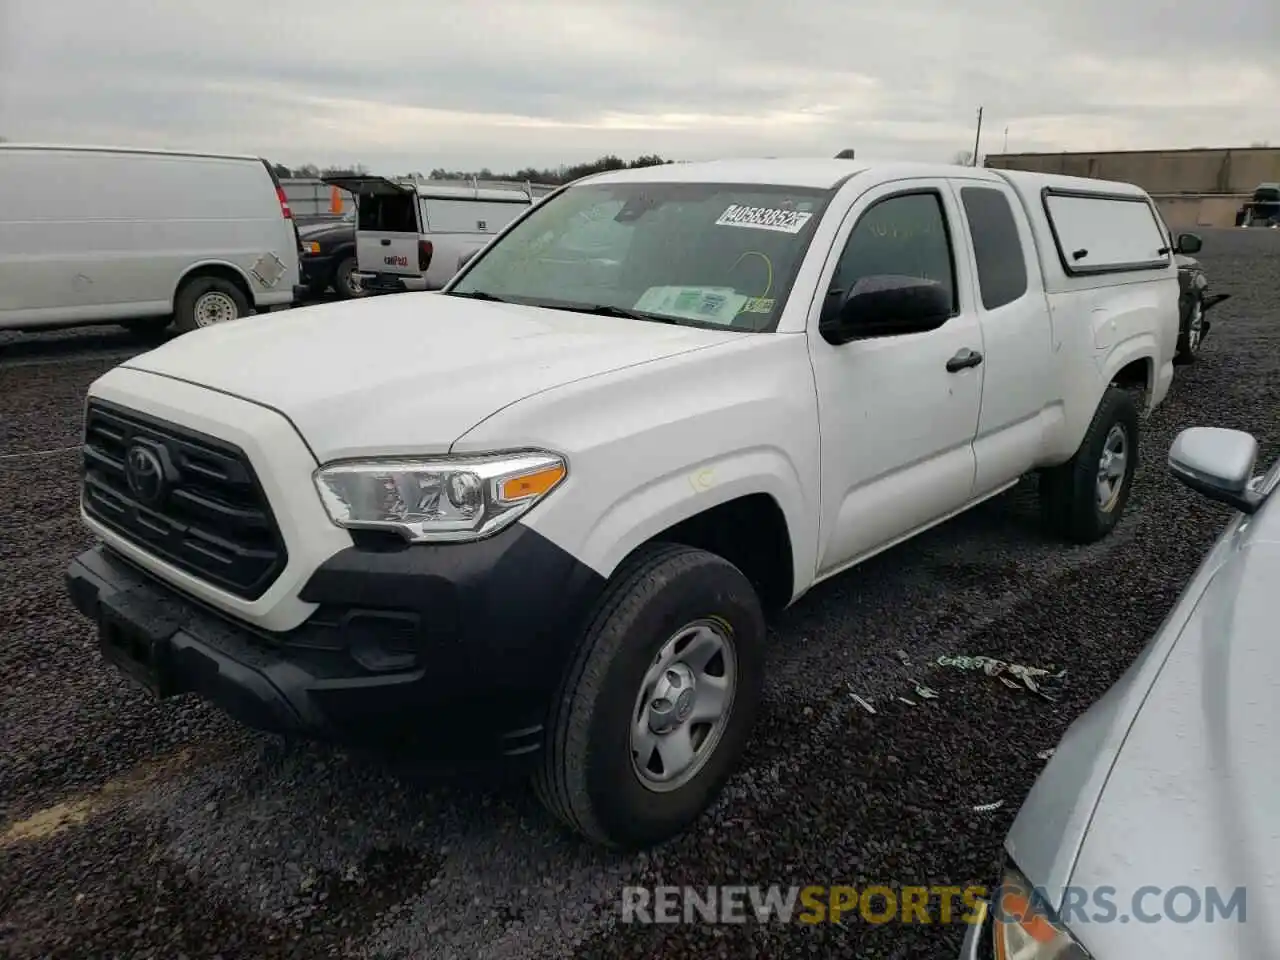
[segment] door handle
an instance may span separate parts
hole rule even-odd
[[[965,347],[946,362],[946,370],[952,373],[977,366],[983,362],[983,355],[979,352]]]
[[[391,245],[391,239],[385,238],[380,241],[382,246],[387,246]]]

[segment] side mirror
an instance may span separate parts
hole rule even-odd
[[[1178,236],[1176,250],[1179,254],[1188,255],[1193,255],[1200,252],[1202,248],[1202,240],[1198,235],[1190,233],[1183,233]]]
[[[936,281],[914,277],[883,275],[861,278],[848,292],[833,291],[829,296],[838,302],[825,304],[819,332],[828,342],[837,345],[857,339],[925,332],[941,327],[952,315],[952,298],[950,292]]]
[[[1254,437],[1242,431],[1207,427],[1194,427],[1183,430],[1175,439],[1169,451],[1169,467],[1173,476],[1192,489],[1213,500],[1248,514],[1255,513],[1265,498],[1250,487],[1259,446]]]

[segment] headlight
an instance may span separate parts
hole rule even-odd
[[[994,950],[997,960],[1091,960],[1090,956],[1074,939],[1031,883],[1011,864],[1006,866],[999,889],[990,909]]]
[[[413,460],[346,462],[323,467],[315,473],[315,483],[326,510],[335,524],[345,528],[395,531],[410,542],[458,542],[480,539],[508,526],[558,486],[568,473],[564,458],[536,450],[487,456]]]
[[[320,243],[311,241],[301,243],[304,253],[315,255],[319,255],[321,251],[321,247]]]

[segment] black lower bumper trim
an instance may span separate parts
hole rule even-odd
[[[334,741],[439,761],[451,767],[502,758],[519,766],[539,753],[547,704],[571,649],[577,621],[570,614],[573,600],[591,602],[599,576],[567,576],[577,569],[565,560],[548,566],[544,539],[514,532],[505,543],[491,542],[478,553],[343,551],[313,577],[303,598],[322,604],[308,623],[282,634],[260,632],[209,609],[100,545],[74,559],[66,572],[67,591],[77,609],[97,623],[103,657],[161,698],[192,693],[213,703],[244,724],[266,731]],[[533,570],[558,578],[560,590],[538,597],[526,585]],[[368,653],[380,643],[408,653],[408,661]],[[443,555],[454,567],[450,578],[438,566]],[[416,632],[405,634],[405,623],[418,624]]]

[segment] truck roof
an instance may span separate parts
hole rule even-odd
[[[866,161],[817,158],[760,158],[681,163],[605,172],[584,178],[582,182],[605,183],[620,182],[710,182],[781,185],[830,189],[855,176],[865,176],[881,181],[909,178],[946,177],[1008,182],[1024,194],[1047,187],[1063,190],[1083,190],[1140,196],[1144,195],[1142,188],[1126,183],[1024,171],[998,170],[990,168],[901,161]]]
[[[197,151],[187,151],[149,148],[76,144],[22,143],[2,142],[0,149],[40,150],[65,152],[132,154],[251,161],[257,163],[264,162],[259,156]]]

